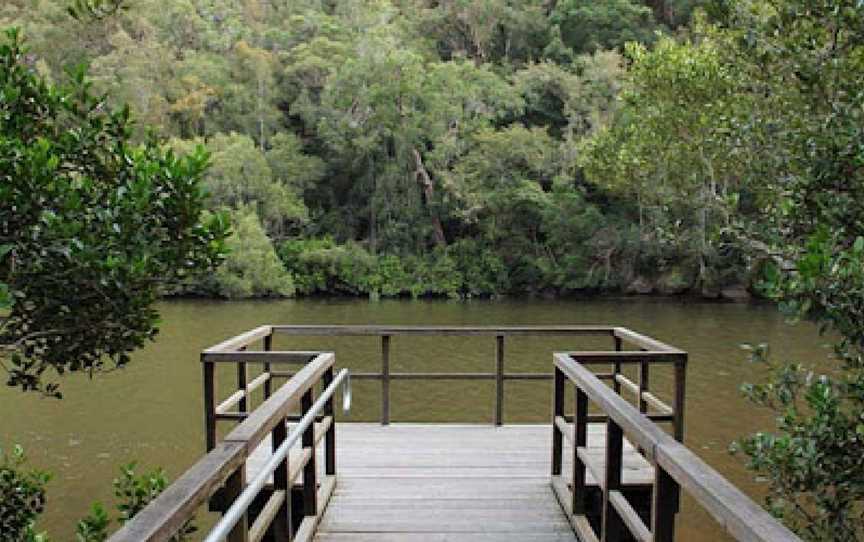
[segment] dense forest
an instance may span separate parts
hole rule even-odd
[[[131,108],[140,131],[154,130],[182,155],[202,143],[212,155],[206,182],[211,210],[230,209],[233,226],[228,259],[215,276],[187,287],[184,292],[238,297],[322,293],[365,295],[469,296],[527,292],[549,294],[595,291],[719,294],[727,287],[748,287],[752,273],[729,235],[728,201],[745,194],[720,147],[699,158],[683,147],[709,135],[696,131],[683,143],[667,128],[627,113],[628,93],[642,92],[637,70],[661,70],[650,63],[674,63],[675,43],[689,32],[699,1],[577,0],[370,0],[364,1],[136,0],[103,17],[70,17],[65,3],[48,0],[9,0],[0,5],[0,27],[21,26],[36,70],[49,80],[62,85],[69,68],[86,62],[94,89]],[[675,173],[680,164],[714,171],[709,187]],[[722,75],[705,74],[691,83],[729,92]],[[660,92],[681,74],[656,72],[649,92]],[[625,140],[617,132],[640,132],[628,148],[608,148]],[[663,153],[640,156],[642,138]],[[692,121],[683,113],[674,120],[681,128]],[[736,208],[747,211],[746,195]]]

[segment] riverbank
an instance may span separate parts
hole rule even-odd
[[[259,297],[295,297],[334,295],[376,299],[383,298],[489,298],[509,295],[554,298],[580,298],[611,294],[691,296],[707,299],[747,300],[756,293],[761,274],[761,265],[730,256],[705,263],[683,254],[658,255],[646,246],[611,252],[602,262],[593,257],[555,258],[517,252],[502,254],[477,241],[465,240],[417,254],[372,253],[360,242],[337,243],[331,238],[285,240],[272,245],[253,219],[247,217],[235,225],[235,232],[229,240],[227,258],[217,271],[192,282],[176,293],[239,299]]]
[[[383,296],[377,292],[316,291],[311,293],[301,293],[296,291],[289,296],[270,295],[233,298],[219,295],[211,292],[187,290],[162,296],[165,301],[199,300],[232,301],[259,299],[264,300],[288,299],[303,300],[362,300],[367,299],[371,301],[392,300],[452,300],[461,301],[482,300],[487,301],[506,300],[544,300],[585,301],[601,300],[610,301],[672,301],[679,300],[695,302],[740,303],[771,303],[770,300],[744,285],[732,285],[714,290],[702,291],[687,290],[670,292],[641,283],[625,290],[586,290],[559,292],[554,290],[547,290],[528,292],[477,294],[466,293],[450,295],[436,294],[412,295],[409,291]]]

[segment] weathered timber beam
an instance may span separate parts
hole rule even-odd
[[[241,351],[203,352],[201,356],[202,362],[217,363],[257,363],[280,364],[303,364],[307,363],[323,352],[319,351],[247,351]]]
[[[234,351],[247,346],[256,341],[271,335],[273,326],[267,325],[263,325],[226,340],[205,350],[204,353],[214,353],[219,352]]]
[[[292,335],[323,336],[377,336],[388,335],[392,336],[407,335],[456,336],[494,335],[515,336],[519,335],[528,336],[565,336],[569,335],[598,336],[608,336],[613,334],[616,328],[612,326],[505,326],[501,327],[491,326],[377,326],[355,325],[272,325],[273,333]]]

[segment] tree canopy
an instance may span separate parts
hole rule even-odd
[[[649,48],[662,35],[671,35],[699,2],[497,0],[441,2],[423,0],[301,1],[284,4],[260,1],[145,0],[75,3],[75,18],[50,2],[11,0],[0,7],[0,24],[19,25],[28,37],[35,69],[49,80],[67,82],[64,66],[89,62],[95,91],[108,93],[108,104],[127,104],[141,123],[131,136],[138,141],[150,126],[183,156],[202,143],[212,152],[213,167],[204,177],[210,210],[255,211],[276,253],[285,242],[331,240],[338,245],[370,255],[371,273],[386,276],[386,258],[415,259],[427,267],[450,245],[473,246],[503,263],[502,280],[472,284],[469,272],[449,295],[491,295],[505,293],[628,289],[633,281],[655,281],[670,270],[686,277],[698,291],[698,256],[676,256],[676,262],[658,260],[658,237],[633,228],[639,209],[603,179],[586,178],[578,158],[580,144],[613,118],[627,61],[624,44],[633,39]],[[581,243],[569,243],[536,220],[554,214],[565,192],[582,216],[593,216],[597,226]],[[424,275],[402,270],[408,277],[401,285],[366,281],[356,294],[416,295]],[[522,177],[492,182],[495,169],[511,164]],[[520,218],[522,223],[497,223],[498,210]],[[528,256],[513,258],[513,246],[526,247]],[[697,254],[689,243],[678,243],[679,252]],[[556,228],[577,229],[580,219],[570,225],[558,222]],[[604,245],[600,258],[588,246]],[[193,285],[188,291],[204,292],[207,285]],[[286,269],[309,269],[286,261]]]

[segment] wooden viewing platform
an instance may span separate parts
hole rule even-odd
[[[707,510],[735,539],[772,542],[799,540],[795,536],[683,445],[686,352],[624,328],[595,326],[510,327],[305,326],[261,326],[202,352],[207,454],[110,539],[114,542],[168,541],[203,505],[224,514],[205,542],[308,541],[517,541],[673,541],[682,489]],[[495,380],[493,425],[390,424],[390,382],[408,380]],[[351,403],[348,369],[337,370],[333,352],[273,350],[273,335],[378,336],[381,342],[381,371],[350,376],[381,381],[381,424],[337,423],[334,394],[341,386],[344,403]],[[494,372],[391,373],[390,346],[393,336],[488,336],[495,339]],[[610,351],[543,352],[552,357],[549,373],[507,373],[504,342],[527,336],[566,336],[578,347],[580,336],[605,336],[613,340]],[[550,423],[539,425],[503,425],[506,380],[552,380]],[[217,401],[216,366],[227,364],[236,368],[236,391]],[[672,389],[661,393],[651,388],[651,368],[662,364],[673,369]],[[261,365],[261,372],[249,380],[248,365]],[[253,392],[262,389],[263,401],[253,408]],[[223,436],[219,424],[233,424]]]

